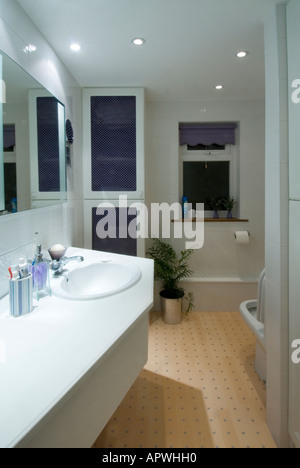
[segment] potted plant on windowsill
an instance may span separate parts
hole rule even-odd
[[[232,219],[232,211],[234,207],[237,203],[235,199],[232,197],[231,197],[223,200],[223,205],[224,207],[227,211],[227,217],[228,219]]]
[[[187,302],[186,314],[194,308],[193,301],[193,293],[186,294],[183,288],[179,287],[179,281],[191,276],[192,272],[188,265],[189,259],[193,252],[191,249],[182,251],[179,256],[172,246],[155,238],[152,247],[147,250],[148,256],[154,259],[154,267],[155,279],[163,281],[163,288],[160,292],[162,312],[162,317],[164,322],[170,324],[176,324],[181,322],[182,316],[182,301],[184,298]]]
[[[207,201],[207,204],[211,211],[212,209],[213,213],[214,211],[213,218],[217,219],[219,218],[219,214],[218,211],[223,207],[221,199],[217,199],[213,197],[209,197]]]

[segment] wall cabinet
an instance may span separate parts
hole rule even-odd
[[[119,200],[84,200],[84,247],[90,249],[126,255],[145,257],[145,239],[138,235],[136,228],[143,215],[143,205],[140,200],[133,200],[126,204]]]
[[[300,200],[300,160],[299,156],[300,138],[299,125],[300,127],[300,62],[296,59],[299,55],[300,31],[299,27],[300,15],[300,5],[298,1],[292,1],[287,7],[287,22],[288,56],[289,107],[289,191],[290,199],[296,200]]]
[[[290,435],[296,447],[300,449],[300,366],[299,359],[300,353],[299,349],[300,331],[300,316],[299,312],[300,294],[299,283],[300,285],[300,268],[299,264],[300,250],[299,240],[300,224],[300,203],[296,201],[290,201],[290,251],[289,274],[289,355],[290,356],[289,363],[289,429]],[[293,360],[293,354],[295,354],[295,358]]]
[[[144,199],[144,90],[140,88],[126,88],[122,89],[110,88],[83,89],[83,143],[84,153],[83,157],[84,163],[84,199],[117,199],[120,194],[125,195],[130,199]]]
[[[92,88],[83,90],[83,132],[84,218],[84,229],[85,247],[110,252],[129,255],[144,256],[144,243],[130,234],[133,229],[139,212],[130,208],[131,203],[144,202],[144,90],[140,88]],[[99,203],[108,209],[102,211],[97,210]],[[106,229],[107,235],[99,232],[100,228]]]
[[[289,303],[289,418],[289,432],[293,442],[297,448],[300,448],[300,365],[299,361],[300,317],[299,313],[300,293],[299,287],[300,281],[300,269],[299,265],[300,251],[299,241],[300,231],[300,160],[299,156],[300,134],[299,130],[300,126],[300,66],[298,58],[299,54],[300,32],[299,28],[300,16],[300,5],[298,0],[291,0],[287,6],[287,28],[288,50],[289,112],[289,192],[290,199],[289,210]]]

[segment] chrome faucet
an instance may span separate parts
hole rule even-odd
[[[63,257],[59,260],[53,260],[51,264],[51,270],[55,273],[53,274],[57,276],[63,273],[63,269],[66,264],[72,261],[84,262],[84,257],[80,256],[75,256],[73,257]]]

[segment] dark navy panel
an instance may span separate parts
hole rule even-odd
[[[136,191],[137,183],[136,158],[136,96],[91,96],[91,127],[92,191],[116,191],[120,192],[129,191]]]
[[[56,98],[52,97],[37,97],[37,123],[38,145],[38,165],[39,187],[39,192],[51,192],[60,191],[59,148],[58,108],[58,102]]]
[[[6,152],[13,152],[15,148],[16,143],[15,136],[15,125],[13,124],[4,124],[3,127],[3,150]]]
[[[14,208],[13,205],[13,199],[17,200],[17,184],[16,167],[16,163],[4,163],[4,169],[5,191],[5,209],[10,212],[12,212]]]
[[[127,255],[137,256],[137,238],[133,238],[128,235],[128,225],[135,222],[135,233],[136,231],[136,221],[137,213],[135,209],[133,214],[128,215],[128,208],[107,208],[102,216],[97,213],[97,208],[92,208],[92,249],[95,250]],[[104,239],[100,238],[97,232],[97,225],[103,218],[103,224],[101,224],[101,230],[105,223],[105,231],[109,230],[112,235],[116,234],[116,239],[110,236]],[[127,218],[127,223],[122,222]],[[116,224],[113,223],[116,219]],[[124,233],[127,233],[125,238]]]

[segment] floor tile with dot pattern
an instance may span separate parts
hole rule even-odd
[[[217,448],[257,448],[261,447],[277,448],[265,421],[265,386],[254,370],[255,346],[255,337],[237,312],[193,312],[183,318],[182,324],[176,325],[167,325],[160,319],[160,314],[153,312],[150,317],[149,338],[149,358],[147,364],[111,419],[94,444],[93,448]]]

